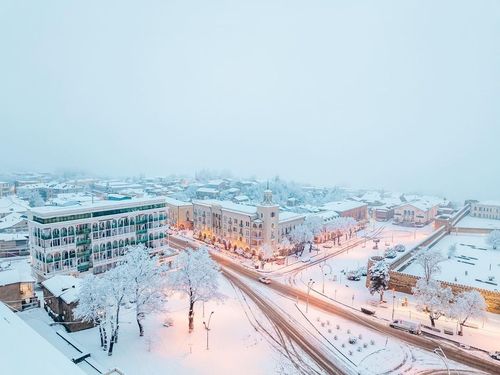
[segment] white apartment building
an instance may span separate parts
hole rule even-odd
[[[119,201],[98,201],[87,205],[68,207],[59,207],[49,206],[33,208],[29,212],[29,243],[33,269],[38,280],[43,280],[55,274],[72,274],[76,275],[82,272],[91,271],[95,274],[100,273],[112,268],[124,253],[128,245],[143,244],[150,249],[151,253],[160,253],[166,249],[167,213],[166,204],[163,198],[145,198]]]
[[[480,202],[472,202],[471,205],[470,216],[482,218],[493,219],[500,220],[500,201],[484,201]]]
[[[249,206],[234,203],[230,201],[210,200],[193,200],[193,227],[195,235],[204,240],[210,240],[221,244],[228,248],[235,249],[240,248],[246,251],[253,251],[257,252],[264,244],[276,248],[279,242],[279,234],[278,230],[279,222],[279,206],[272,203],[272,193],[269,189],[264,192],[264,198],[262,203],[256,206]]]

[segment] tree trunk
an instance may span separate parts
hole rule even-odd
[[[190,300],[189,315],[189,330],[190,334],[193,330],[194,328],[194,301]]]
[[[431,326],[434,327],[435,327],[435,320],[433,316],[431,315],[429,315],[429,317],[431,322]]]
[[[99,328],[100,340],[101,347],[104,347],[104,339],[103,332],[101,324],[99,324]]]
[[[139,328],[139,334],[141,337],[144,336],[144,331],[142,323],[141,324],[142,317],[140,313],[139,312],[136,316],[137,323]]]
[[[111,356],[112,355],[115,337],[116,330],[115,332],[112,336],[110,341],[108,353],[108,356]]]
[[[119,315],[120,313],[121,299],[119,304],[118,302],[116,317],[116,325],[113,336],[114,336],[114,343],[117,343],[118,341],[119,322]]]
[[[380,293],[380,302],[384,301],[383,300],[383,296],[384,294],[383,289]]]

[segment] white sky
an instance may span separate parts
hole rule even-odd
[[[500,1],[367,1],[339,0],[281,1],[270,0],[238,1],[3,1],[0,5],[0,154],[2,170],[47,170],[74,168],[106,174],[148,174],[191,173],[200,168],[228,169],[237,175],[281,176],[305,182],[442,193],[451,198],[500,198]]]

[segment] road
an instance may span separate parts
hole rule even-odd
[[[232,272],[228,272],[226,267],[222,266],[222,272],[225,277],[249,297],[250,297],[259,309],[282,330],[284,334],[292,340],[328,374],[345,374],[347,370],[343,367],[341,368],[332,361],[330,355],[325,353],[314,344],[295,326],[291,324],[287,318],[268,303],[265,298],[256,293],[254,289],[241,280],[240,277],[235,276]]]
[[[499,373],[499,365],[492,360],[480,358],[473,354],[459,348],[434,339],[426,336],[413,335],[406,332],[397,330],[390,328],[387,324],[342,306],[315,296],[310,294],[309,299],[310,305],[329,313],[361,325],[425,350],[432,351],[439,346],[442,348],[448,359],[452,360],[475,369],[481,371],[491,374]],[[262,276],[261,274],[236,263],[222,255],[212,252],[212,256],[221,266],[231,270],[242,276],[255,280]],[[306,292],[279,282],[273,281],[268,287],[283,295],[288,297],[305,301],[308,297]],[[186,241],[181,239],[171,240],[173,246],[182,248],[186,246]],[[193,247],[200,246],[194,241],[189,244]],[[247,285],[247,290],[252,290]]]

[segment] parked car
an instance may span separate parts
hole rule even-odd
[[[300,260],[302,263],[306,263],[310,262],[311,259],[309,258],[301,258],[301,260]]]
[[[390,323],[389,326],[393,328],[399,329],[413,334],[417,334],[417,335],[421,334],[421,327],[420,323],[416,322],[397,319]]]
[[[347,279],[353,281],[359,281],[360,279],[360,275],[359,277],[358,273],[354,272],[351,272],[347,274]]]
[[[494,351],[496,352],[489,353],[489,354],[492,359],[499,360],[500,362],[500,351]]]
[[[394,247],[394,251],[395,250],[398,252],[403,252],[407,249],[406,248],[403,244],[398,244]]]
[[[322,246],[325,248],[329,248],[327,249],[334,247],[330,244],[326,244]]]
[[[384,253],[384,257],[390,259],[396,258],[397,256],[397,255],[396,251],[392,250],[393,249],[389,249]]]
[[[270,284],[271,282],[271,280],[267,277],[263,277],[265,276],[261,277],[258,280],[262,283],[266,284]]]

